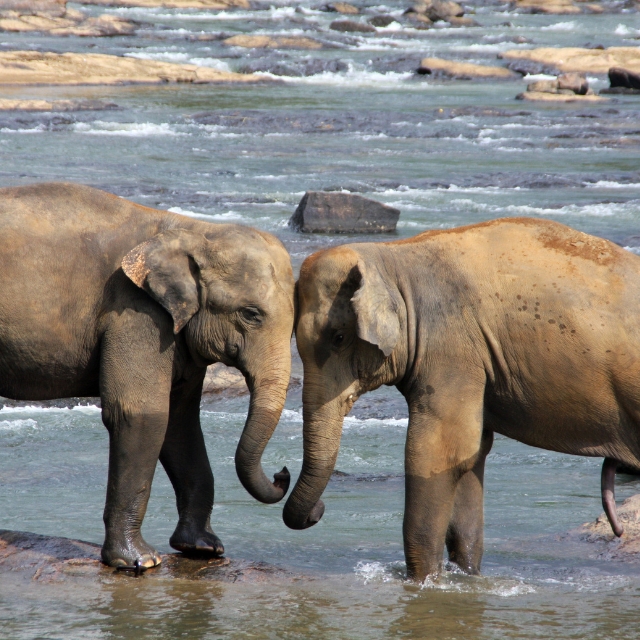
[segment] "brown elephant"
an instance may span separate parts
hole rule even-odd
[[[199,405],[207,365],[218,361],[238,368],[244,375],[251,393],[249,413],[236,453],[236,468],[243,485],[256,499],[272,504],[285,495],[290,480],[285,468],[271,483],[261,468],[261,455],[279,419],[290,377],[290,345],[294,316],[294,281],[288,253],[273,235],[233,224],[212,224],[159,210],[151,209],[89,187],[69,184],[43,184],[0,190],[0,396],[23,400],[101,396],[102,416],[110,437],[108,485],[104,518],[107,535],[101,552],[105,564],[151,567],[160,563],[160,555],[143,540],[140,531],[158,458],[166,470],[176,494],[179,521],[169,543],[182,552],[220,555],[225,550],[209,524],[215,489],[199,420]]]
[[[304,366],[303,408],[304,452],[302,472],[284,508],[284,522],[298,530],[316,524],[325,509],[320,498],[334,467],[340,442],[343,419],[359,396],[384,384],[397,386],[406,399],[410,411],[405,453],[406,491],[403,536],[409,578],[420,580],[441,570],[443,551],[466,572],[478,573],[483,549],[483,477],[485,460],[496,432],[533,446],[571,454],[604,457],[602,496],[614,530],[620,534],[613,497],[613,476],[617,464],[640,465],[640,258],[605,240],[587,235],[554,222],[531,219],[505,219],[444,231],[432,231],[401,241],[344,245],[316,253],[304,261],[297,286],[298,308],[296,339]]]

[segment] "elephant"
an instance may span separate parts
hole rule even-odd
[[[304,366],[303,401],[303,461],[301,473],[284,507],[283,518],[288,528],[303,529],[318,523],[325,509],[320,498],[332,473],[338,453],[343,421],[360,395],[384,385],[395,385],[407,401],[409,416],[405,450],[405,499],[403,538],[408,578],[418,581],[441,573],[445,545],[450,559],[471,575],[479,572],[483,550],[483,480],[485,463],[495,432],[533,446],[564,453],[605,458],[602,471],[602,500],[616,535],[622,533],[614,510],[613,475],[619,463],[636,469],[640,463],[640,258],[611,242],[582,233],[556,222],[527,218],[507,218],[459,228],[428,231],[411,238],[387,242],[347,244],[316,252],[304,261],[297,284],[296,341]]]
[[[225,549],[209,523],[214,499],[214,481],[200,424],[200,400],[207,366],[218,361],[241,370],[251,394],[248,415],[234,458],[238,477],[251,496],[267,504],[279,501],[288,491],[289,477],[286,467],[270,481],[261,467],[261,456],[283,410],[290,375],[295,285],[289,255],[279,240],[267,233],[236,224],[217,224],[146,207],[94,188],[69,183],[46,183],[0,190],[0,396],[20,400],[100,396],[102,419],[109,433],[108,481],[104,513],[105,539],[101,553],[103,562],[111,566],[150,568],[162,562],[159,553],[145,542],[140,532],[158,459],[162,463],[175,491],[179,519],[169,545],[185,554],[220,556]]]

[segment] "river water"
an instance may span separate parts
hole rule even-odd
[[[557,220],[640,252],[640,100],[628,96],[597,105],[538,105],[514,101],[528,80],[486,83],[435,80],[413,75],[422,57],[439,56],[490,64],[504,50],[533,46],[638,45],[640,15],[630,12],[568,16],[519,15],[500,2],[476,5],[478,27],[421,31],[395,23],[372,34],[342,34],[328,29],[335,16],[303,3],[227,12],[81,8],[95,14],[107,11],[144,23],[137,37],[100,40],[0,34],[0,48],[113,53],[264,73],[265,82],[258,85],[42,88],[2,88],[6,97],[83,98],[112,102],[118,108],[70,113],[0,113],[0,186],[67,179],[93,185],[145,204],[216,221],[234,221],[272,231],[286,243],[296,269],[308,253],[347,238],[295,235],[286,223],[306,189],[347,190],[388,203],[401,209],[397,237],[504,216],[537,216]],[[44,584],[4,573],[0,587],[1,638],[390,638],[639,638],[640,576],[637,563],[606,560],[588,545],[560,535],[599,515],[599,460],[554,454],[498,437],[487,463],[483,576],[469,578],[451,567],[439,582],[419,587],[405,582],[401,530],[403,503],[403,450],[408,416],[400,394],[385,388],[360,399],[347,419],[336,474],[325,493],[326,514],[317,527],[290,532],[281,521],[281,506],[253,502],[236,479],[232,458],[246,413],[246,398],[204,398],[202,422],[216,480],[216,503],[211,521],[231,558],[275,564],[298,578],[235,584],[156,578],[151,571],[137,581],[120,575],[97,582]],[[0,412],[0,527],[101,542],[107,463],[107,435],[93,400],[46,404],[6,402]],[[291,391],[283,418],[263,458],[269,474],[287,465],[296,479],[302,461],[300,388]],[[146,539],[164,553],[177,518],[172,490],[162,469],[158,469],[143,530]],[[326,43],[322,51],[251,52],[223,45],[221,36],[242,33],[308,35]],[[640,492],[640,479],[618,475],[618,500]],[[378,12],[399,17],[406,4],[392,2],[370,8],[361,21]],[[589,79],[595,90],[608,86],[604,76]],[[357,235],[349,240],[381,240]],[[296,357],[293,374],[302,374]]]

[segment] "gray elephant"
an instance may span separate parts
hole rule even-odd
[[[64,397],[101,396],[102,417],[110,439],[108,484],[104,518],[106,534],[101,556],[107,565],[151,567],[160,563],[160,555],[143,540],[140,531],[158,458],[166,470],[176,494],[179,522],[170,540],[171,546],[185,553],[220,555],[225,550],[209,524],[215,489],[199,420],[200,398],[207,365],[218,361],[238,368],[244,375],[251,393],[249,413],[235,456],[239,479],[253,497],[268,504],[280,500],[289,488],[286,468],[270,482],[261,468],[261,455],[279,419],[289,383],[294,281],[288,253],[272,235],[239,225],[212,224],[142,206],[92,188],[69,184],[43,184],[0,190],[0,396],[21,400],[41,400]]]
[[[284,508],[283,519],[290,528],[301,529],[316,524],[325,509],[320,499],[335,465],[344,418],[360,395],[384,384],[397,386],[406,399],[410,411],[405,453],[406,493],[403,533],[408,576],[419,581],[440,571],[445,544],[452,560],[469,573],[479,572],[483,548],[483,477],[485,461],[496,432],[533,446],[571,454],[605,457],[602,476],[603,503],[616,534],[622,533],[614,510],[613,475],[619,462],[637,468],[640,463],[640,258],[607,241],[581,233],[554,222],[529,219],[505,219],[451,230],[427,232],[407,240],[376,244],[351,244],[318,252],[304,261],[297,286],[298,306],[296,337],[304,368],[303,406],[304,456],[301,474]]]

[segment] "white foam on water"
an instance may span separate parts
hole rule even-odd
[[[65,407],[45,407],[34,405],[27,405],[25,406],[15,406],[17,407],[5,406],[0,409],[0,414],[42,413],[46,414],[51,413],[59,413],[78,412],[86,414],[90,414],[101,413],[101,408],[95,405],[77,405],[71,408]]]
[[[636,29],[630,28],[626,25],[621,23],[617,25],[616,29],[614,30],[614,34],[621,36],[635,36],[640,35],[640,29]]]
[[[365,561],[359,561],[354,568],[354,572],[365,584],[376,583],[386,583],[404,580],[406,572],[406,566],[404,562],[384,563],[373,561],[369,562]]]
[[[474,53],[472,52],[485,53],[498,53],[509,50],[514,48],[514,43],[510,42],[506,42],[502,43],[479,43],[468,45],[456,45],[449,47],[450,51]]]
[[[35,134],[45,132],[46,128],[44,124],[40,124],[35,127],[26,129],[13,129],[5,127],[0,128],[0,133],[25,134]]]
[[[205,220],[216,220],[226,222],[231,222],[243,220],[247,218],[236,212],[230,211],[225,213],[211,214],[206,214],[184,209],[178,206],[168,208],[169,212]]]
[[[602,180],[594,183],[587,182],[583,183],[586,188],[593,189],[640,189],[640,183],[622,183],[611,181]]]
[[[158,19],[169,22],[174,21],[191,21],[195,22],[224,21],[258,22],[267,20],[276,21],[287,19],[295,16],[295,7],[272,7],[270,9],[258,11],[229,11],[211,12],[195,9],[191,11],[183,9],[172,10],[164,7],[155,8],[133,7],[124,7],[112,9],[113,13],[121,15],[139,15]]]
[[[393,427],[408,428],[408,418],[402,418],[398,419],[396,418],[380,419],[376,418],[360,419],[350,416],[346,416],[344,419],[343,428],[346,429],[352,428],[383,427]]]
[[[73,123],[72,128],[73,132],[89,135],[119,136],[136,137],[172,136],[183,136],[188,134],[176,131],[170,124],[166,123],[157,124],[148,122],[144,123],[128,123],[101,121],[95,121],[92,123]]]
[[[403,73],[395,72],[383,73],[361,70],[357,70],[350,66],[348,71],[338,73],[326,72],[304,77],[295,77],[277,76],[263,71],[257,74],[278,79],[290,84],[307,85],[330,85],[340,87],[358,87],[386,89],[396,89],[400,88],[415,90],[425,90],[428,86],[426,82],[412,83],[405,82],[414,76],[412,72]]]
[[[624,249],[636,255],[639,255],[640,257],[640,246],[636,246],[632,247],[628,246],[625,246]]]
[[[578,26],[575,21],[564,21],[545,26],[540,28],[541,31],[569,31],[573,32],[577,30]]]
[[[36,421],[32,419],[18,419],[14,420],[4,420],[0,421],[0,430],[5,431],[10,431],[19,430],[25,428],[37,428],[38,425]]]

